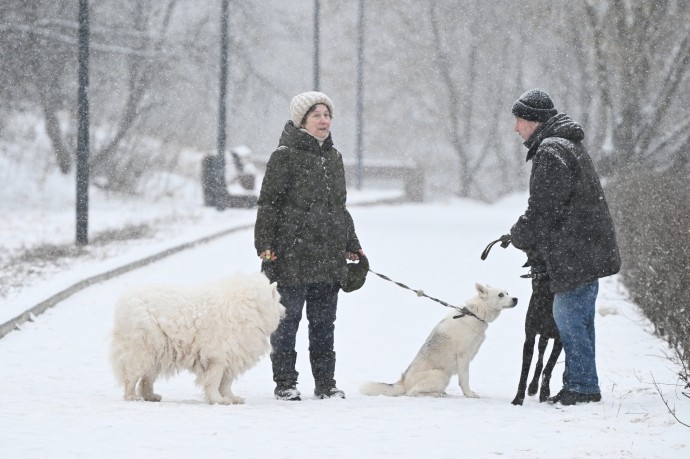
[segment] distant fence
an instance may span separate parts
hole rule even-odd
[[[363,181],[367,187],[378,186],[386,188],[391,187],[400,187],[404,190],[405,199],[412,202],[423,202],[425,198],[425,172],[423,166],[409,161],[387,160],[365,160],[362,175]],[[357,179],[357,168],[355,163],[350,161],[344,162],[347,185],[353,188]],[[253,157],[251,160],[258,169],[265,170],[267,158]]]
[[[423,167],[411,162],[404,162],[393,160],[369,160],[364,162],[363,173],[363,181],[369,186],[373,185],[386,187],[389,186],[402,186],[406,199],[412,202],[423,202],[425,195],[425,176]],[[347,162],[345,164],[347,183],[353,185],[356,181],[356,164]]]

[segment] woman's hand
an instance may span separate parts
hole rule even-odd
[[[268,249],[261,252],[259,256],[262,261],[266,260],[267,261],[273,261],[277,259],[277,258],[272,250]]]
[[[348,260],[353,261],[358,261],[360,256],[366,256],[362,248],[358,249],[354,252],[347,252],[346,257],[347,255]]]

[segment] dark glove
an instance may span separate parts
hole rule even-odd
[[[261,263],[261,270],[271,283],[276,282],[277,276],[275,261],[272,261],[264,259]]]

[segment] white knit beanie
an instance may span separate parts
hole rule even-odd
[[[300,93],[292,99],[290,106],[291,118],[295,126],[299,128],[305,115],[312,106],[316,104],[323,104],[327,106],[332,117],[334,113],[333,103],[327,95],[323,93],[315,91]]]

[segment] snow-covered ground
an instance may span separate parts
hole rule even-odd
[[[307,358],[306,327],[302,326],[298,340],[299,389],[308,397],[298,404],[273,400],[269,359],[265,358],[237,381],[235,393],[247,399],[243,406],[210,406],[187,373],[157,384],[162,403],[126,402],[112,375],[107,357],[113,305],[119,293],[129,286],[149,282],[189,283],[259,268],[249,227],[82,290],[0,340],[0,458],[146,457],[269,457],[273,458],[376,457],[463,457],[578,458],[585,457],[678,458],[690,455],[690,430],[673,420],[656,387],[683,420],[690,420],[690,402],[678,392],[676,368],[667,358],[669,346],[651,334],[652,327],[631,302],[615,276],[601,281],[597,319],[597,358],[603,402],[560,409],[528,397],[523,407],[511,406],[519,375],[525,313],[530,293],[529,281],[520,278],[524,256],[513,248],[494,247],[486,262],[478,258],[486,244],[506,232],[525,205],[526,196],[517,194],[491,206],[465,200],[392,206],[350,207],[373,270],[456,305],[473,295],[475,281],[504,287],[521,300],[517,308],[505,311],[488,329],[487,338],[471,367],[471,386],[480,399],[465,399],[453,379],[445,399],[365,397],[358,393],[358,385],[367,380],[394,382],[407,366],[435,323],[450,310],[372,275],[360,291],[341,295],[336,326],[337,380],[348,399],[317,401],[308,396],[314,389]],[[191,240],[253,222],[255,210],[218,211],[203,208],[196,198],[133,203],[94,194],[90,208],[93,231],[146,221],[156,223],[156,232],[144,238],[89,249],[92,255],[69,260],[11,289],[0,301],[0,324],[5,322],[40,301],[86,277],[101,273]],[[74,238],[74,209],[69,203],[74,184],[58,177],[47,193],[26,194],[22,206],[14,204],[6,185],[0,185],[0,235],[6,248],[28,247],[37,243],[63,243]],[[353,202],[383,196],[376,191],[351,192]],[[552,392],[560,390],[562,356],[552,379]],[[39,201],[54,199],[62,192],[65,198],[46,206]]]

